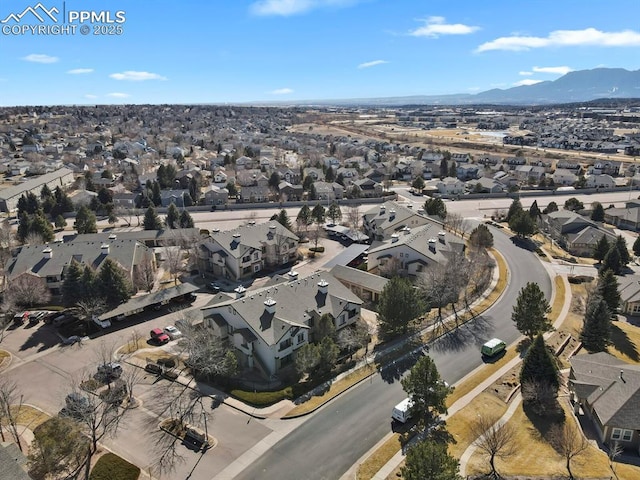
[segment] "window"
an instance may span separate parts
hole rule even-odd
[[[292,346],[292,341],[290,338],[280,342],[279,347],[279,351],[281,351],[288,348]]]
[[[251,260],[251,256],[249,255],[242,258],[243,263],[248,262]]]
[[[339,325],[341,326],[345,324],[346,322],[345,316],[344,314],[339,317]]]
[[[255,252],[254,255],[254,260],[258,260],[259,256],[259,252]]]
[[[254,268],[254,272],[256,272],[260,271],[261,267],[259,264],[257,265],[255,265]]]
[[[613,440],[621,440],[626,442],[630,442],[632,439],[633,434],[633,430],[624,429],[618,428],[613,428],[611,436],[612,441]]]
[[[305,339],[304,337],[304,333],[299,333],[297,336],[297,344],[299,344],[303,343]]]

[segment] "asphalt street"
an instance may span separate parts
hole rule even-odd
[[[402,365],[392,366],[375,375],[355,388],[342,395],[314,414],[304,423],[275,445],[264,455],[250,465],[236,479],[264,479],[295,480],[302,478],[317,480],[338,478],[392,429],[390,414],[392,407],[405,397],[399,379],[410,366],[410,361]],[[437,365],[441,375],[448,383],[453,384],[481,364],[480,345],[495,335],[510,343],[520,336],[511,320],[511,312],[519,291],[528,281],[537,281],[549,299],[551,295],[551,282],[543,266],[533,253],[517,246],[501,231],[492,227],[496,248],[502,253],[511,270],[510,280],[503,297],[480,318],[468,323],[457,331],[442,338],[432,346],[429,353]]]

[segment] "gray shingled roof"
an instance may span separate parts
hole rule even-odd
[[[571,360],[574,388],[580,398],[585,398],[592,407],[603,425],[636,430],[640,429],[640,377],[640,365],[630,365],[607,353],[601,352],[594,354],[587,354],[575,356]]]
[[[121,232],[107,232],[91,234],[74,234],[62,236],[65,243],[73,241],[94,242],[105,242],[112,237],[119,240],[137,240],[143,243],[150,241],[160,242],[165,241],[171,242],[176,239],[193,237],[200,238],[200,230],[197,228],[187,228],[183,229],[144,230]]]
[[[374,292],[382,292],[389,280],[383,277],[376,275],[357,269],[340,265],[336,265],[329,271],[333,276],[339,280],[343,280],[353,284],[360,285]]]
[[[21,194],[28,192],[41,185],[47,184],[66,175],[73,173],[69,168],[62,168],[52,172],[46,173],[40,176],[31,179],[18,185],[14,185],[4,188],[0,192],[0,199],[8,199]]]
[[[425,221],[430,221],[435,224],[438,223],[419,214],[417,212],[405,206],[394,201],[389,201],[367,210],[364,215],[365,221],[372,225],[375,223],[375,227],[384,230],[391,229],[397,226],[406,225],[411,217],[417,216],[425,219]]]
[[[106,242],[98,241],[83,242],[79,241],[64,243],[55,242],[43,245],[24,245],[15,256],[10,259],[7,266],[7,273],[11,279],[25,273],[30,273],[42,277],[60,275],[64,268],[74,259],[82,265],[88,265],[97,270],[101,267],[105,259],[109,258],[116,262],[128,271],[131,271],[132,267],[140,262],[148,250],[146,246],[134,240],[107,240]],[[51,258],[46,259],[43,252],[46,248],[51,250]],[[109,245],[108,253],[102,251],[102,245]]]
[[[640,276],[636,275],[626,275],[628,276],[618,277],[619,291],[622,302],[636,302],[640,301]]]
[[[246,292],[246,296],[202,308],[206,319],[210,316],[207,311],[213,312],[221,307],[232,307],[235,311],[244,321],[253,333],[269,345],[275,345],[287,332],[291,327],[309,328],[309,321],[315,313],[319,316],[328,313],[337,318],[347,303],[362,305],[362,300],[353,293],[328,272],[317,272],[306,277],[294,280],[282,279],[281,283],[259,289]],[[265,302],[269,297],[275,301],[275,314],[267,313]],[[324,279],[328,284],[327,294],[320,293],[318,283]]]
[[[222,251],[235,258],[242,258],[246,253],[256,249],[260,250],[263,245],[277,244],[281,241],[283,236],[288,239],[298,242],[298,237],[279,223],[275,221],[253,225],[242,226],[232,230],[220,232],[212,232],[211,237],[215,242],[206,241],[205,246],[212,251]]]

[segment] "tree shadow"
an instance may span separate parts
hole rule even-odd
[[[515,235],[510,238],[513,244],[518,247],[532,252],[536,250],[536,245],[534,241],[529,238],[525,238]]]
[[[19,350],[22,351],[27,350],[34,347],[39,346],[37,351],[40,352],[48,349],[60,343],[59,337],[48,327],[42,326],[42,327],[32,331],[30,335],[24,343],[20,346]]]
[[[418,360],[424,354],[421,350],[417,352],[413,352],[379,367],[378,371],[382,379],[387,383],[391,384],[401,379],[405,372],[406,372],[412,368]]]
[[[518,343],[516,347],[516,350],[519,354],[521,358],[524,358],[532,342],[528,337],[526,337]]]
[[[640,356],[634,343],[630,340],[628,335],[613,322],[611,324],[610,337],[613,347],[620,352],[627,356],[634,361],[640,361]]]
[[[531,423],[530,433],[534,436],[538,436],[548,441],[550,429],[556,424],[562,424],[565,420],[565,412],[556,398],[542,411],[541,411],[533,406],[531,402],[523,402],[523,411]]]

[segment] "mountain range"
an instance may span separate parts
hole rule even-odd
[[[524,105],[556,104],[593,101],[597,99],[632,98],[640,98],[640,70],[632,71],[620,68],[597,68],[589,70],[572,71],[553,81],[544,81],[532,85],[520,86],[504,89],[493,89],[474,94],[427,95],[369,98],[289,102],[298,105],[363,105],[386,106],[413,105],[460,105],[483,104]]]

